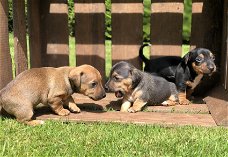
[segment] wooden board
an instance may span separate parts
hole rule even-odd
[[[41,57],[41,45],[40,22],[40,0],[30,0],[26,3],[28,3],[28,23],[29,37],[29,41],[30,59],[30,64],[31,68],[35,68],[40,67],[42,66]]]
[[[87,110],[85,111],[92,110],[96,110],[103,111],[112,110],[119,111],[120,109],[121,103],[121,99],[116,98],[114,94],[115,93],[107,93],[105,98],[99,101],[93,101],[87,97],[80,94],[74,94],[73,97],[78,106],[83,110]],[[206,104],[194,104],[186,105],[166,106],[158,105],[156,106],[152,105],[148,104],[148,105],[144,110],[144,111],[151,112],[161,112],[178,113],[182,113],[201,114],[209,114],[209,112],[208,108]]]
[[[210,49],[212,51],[217,54],[220,54],[221,49],[221,45],[222,23],[222,16],[223,12],[222,8],[223,8],[221,0],[217,1],[219,0],[210,0],[211,1],[203,0],[192,0],[192,19],[191,34],[190,41],[191,49],[195,48],[196,47],[202,47]]]
[[[208,97],[205,98],[205,102],[206,101],[210,112],[217,125],[226,126],[228,126],[228,92],[225,91],[222,85],[218,86],[211,91]]]
[[[211,115],[207,114],[186,114],[170,113],[166,113],[144,112],[133,113],[113,112],[82,112],[78,114],[71,113],[69,116],[60,116],[56,115],[51,112],[45,112],[47,113],[37,114],[35,115],[36,119],[45,120],[58,120],[68,122],[112,122],[125,123],[146,124],[150,124],[171,125],[186,125],[207,126],[216,126],[216,125]],[[38,112],[40,111],[36,111],[36,113]]]
[[[161,56],[181,56],[182,50],[182,32],[183,22],[184,0],[168,0],[170,1],[162,0],[154,0],[152,1],[151,10],[151,45],[152,43],[151,52],[151,57],[154,58]]]
[[[41,29],[41,48],[42,66],[51,66],[55,67],[64,66],[68,66],[69,64],[69,46],[68,19],[68,11],[67,0],[43,0],[41,1],[40,2],[40,11],[41,23],[40,21],[41,26],[40,31]]]
[[[4,87],[5,87],[7,83],[9,83],[12,79],[12,65],[10,53],[9,44],[8,24],[8,0],[1,0],[0,3],[0,20],[1,18],[0,27],[0,90]]]
[[[138,57],[139,49],[143,41],[143,5],[142,0],[112,0],[112,7],[111,11],[112,21],[112,64],[115,64],[116,62],[124,60],[131,63],[135,66],[140,69],[142,69],[142,65]]]
[[[105,1],[103,0],[90,0],[86,1],[80,0],[75,0],[75,4],[74,4],[76,24],[75,25],[75,33],[76,47],[75,45],[76,51],[76,64],[79,65],[85,64],[89,64],[93,66],[98,69],[103,77],[105,78]]]
[[[14,49],[15,57],[16,75],[17,75],[24,71],[28,69],[27,52],[27,48],[26,31],[25,12],[25,1],[23,0],[19,1],[13,1],[13,22],[14,40]]]

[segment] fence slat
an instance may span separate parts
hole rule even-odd
[[[119,61],[123,60],[127,61],[131,63],[135,66],[140,69],[142,69],[142,65],[139,59],[138,58],[138,54],[139,48],[142,43],[143,39],[143,5],[142,0],[112,0],[112,14],[111,12],[112,20],[112,63],[114,64]]]
[[[18,1],[20,0],[17,0],[13,1],[13,20],[14,38],[14,45],[15,59],[16,71],[16,75],[20,74],[22,72],[28,68],[27,57],[27,47],[26,36],[26,32],[25,13],[25,2],[24,0]]]
[[[0,20],[1,18],[0,27],[0,90],[9,82],[12,80],[12,66],[10,53],[9,44],[8,24],[8,0],[1,0],[0,3]]]
[[[40,5],[41,29],[41,48],[42,66],[54,66],[52,67],[64,66],[69,65],[69,42],[68,21],[68,11],[67,0],[42,0]]]
[[[228,90],[228,0],[224,0],[223,7],[224,7],[223,10],[223,27],[222,40],[223,38],[222,43],[222,62],[221,64],[226,66],[221,66],[221,70],[225,72],[223,73],[221,79],[222,77],[222,81],[224,84],[225,89]]]
[[[152,43],[151,52],[151,56],[152,58],[162,56],[180,56],[182,52],[182,36],[183,14],[184,9],[183,1],[185,0],[171,0],[167,1],[163,0],[152,0],[151,11],[151,45]]]
[[[76,47],[75,45],[76,51],[76,63],[77,65],[88,64],[93,66],[98,69],[103,77],[104,79],[105,77],[105,1],[103,0],[89,0],[85,2],[86,1],[80,0],[75,0],[75,4],[74,5],[76,22],[75,29]]]
[[[40,0],[30,0],[26,3],[28,3],[28,16],[29,34],[29,40],[30,58],[31,62],[30,64],[31,68],[34,68],[41,67],[41,49],[40,32]]]

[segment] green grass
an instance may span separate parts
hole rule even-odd
[[[9,119],[0,120],[0,156],[99,156],[150,156],[224,156],[222,157],[228,156],[228,130],[224,128],[211,128],[187,126],[183,127],[166,127],[147,125],[121,124],[110,123],[106,124],[102,123],[85,124],[81,123],[68,123],[49,121],[44,125],[35,127],[31,127],[18,123],[14,120]]]

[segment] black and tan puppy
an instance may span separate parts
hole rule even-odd
[[[123,102],[121,108],[121,112],[136,112],[141,110],[147,103],[152,104],[160,104],[166,101],[167,105],[175,105],[178,101],[177,97],[177,93],[175,84],[168,81],[161,77],[152,75],[141,71],[137,69],[132,65],[126,62],[121,61],[114,65],[111,70],[109,79],[105,86],[105,91],[115,92],[116,97],[120,98],[123,97]]]
[[[213,54],[212,54],[210,50],[203,48],[197,48],[192,50],[186,54],[183,58],[174,56],[167,56],[149,60],[143,54],[143,47],[147,46],[151,46],[149,44],[145,44],[141,46],[139,53],[139,57],[145,62],[145,66],[144,71],[146,71],[152,73],[157,73],[158,75],[163,77],[167,79],[167,80],[176,84],[179,95],[179,102],[181,105],[185,105],[189,104],[189,102],[186,98],[186,91],[187,89],[187,94],[188,96],[192,93],[194,89],[199,83],[204,75],[210,75],[216,71],[216,67],[214,62],[215,58]]]
[[[81,93],[89,97],[94,100],[98,100],[104,98],[106,94],[103,88],[101,80],[101,76],[98,70],[93,67],[89,65],[84,65],[76,67],[66,67],[54,68],[50,67],[40,68],[36,68],[25,71],[20,74],[4,88],[0,92],[0,108],[2,108],[11,115],[15,116],[18,121],[31,125],[43,124],[43,121],[37,120],[31,120],[34,113],[33,112],[34,107],[40,103],[45,105],[49,105],[54,112],[59,115],[63,116],[68,115],[72,112],[80,112],[80,110],[75,103],[71,95],[76,92]],[[64,105],[68,106],[69,110],[63,108],[63,104]]]

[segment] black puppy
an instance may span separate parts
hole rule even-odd
[[[174,83],[169,82],[163,78],[158,76],[154,76],[150,74],[141,71],[137,69],[132,65],[126,62],[121,61],[114,65],[111,70],[109,79],[105,86],[105,90],[107,91],[115,92],[116,97],[120,98],[123,97],[123,102],[121,108],[121,112],[136,112],[141,110],[147,103],[152,104],[160,104],[162,103],[166,105],[174,105],[178,104],[178,99],[176,87]],[[131,107],[132,103],[134,105]]]
[[[145,64],[145,66],[144,71],[152,73],[157,73],[158,75],[163,77],[167,79],[167,80],[176,84],[179,95],[179,102],[181,105],[185,105],[189,104],[189,102],[186,98],[186,90],[188,87],[188,96],[192,93],[194,89],[199,83],[203,76],[203,75],[207,74],[210,75],[216,71],[216,67],[214,62],[215,58],[213,54],[212,54],[210,50],[203,48],[196,48],[187,53],[183,58],[175,56],[167,56],[149,60],[143,54],[143,48],[146,46],[150,46],[150,44],[146,44],[142,45],[139,52],[139,56]]]

